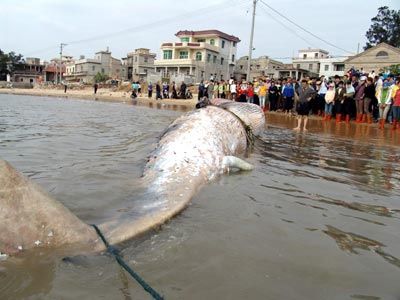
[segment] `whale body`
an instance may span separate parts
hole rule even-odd
[[[183,210],[197,191],[208,182],[232,168],[250,170],[252,166],[236,156],[245,154],[250,143],[251,135],[260,133],[265,127],[265,117],[261,109],[256,105],[215,99],[212,105],[184,114],[173,122],[162,136],[157,146],[149,156],[139,183],[145,188],[145,201],[138,206],[134,205],[116,218],[101,224],[97,224],[110,244],[117,244],[142,234],[153,228],[162,224]],[[51,197],[41,188],[18,172],[7,162],[0,160],[0,253],[12,254],[36,247],[52,247],[66,252],[101,251],[104,247],[93,227],[85,223],[59,202]]]

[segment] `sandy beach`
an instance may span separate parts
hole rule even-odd
[[[92,100],[124,102],[132,101],[134,104],[142,106],[162,106],[169,109],[180,110],[186,110],[194,108],[197,101],[197,97],[193,97],[193,99],[170,99],[154,100],[156,98],[138,97],[134,100],[130,98],[130,93],[125,91],[115,91],[109,88],[99,88],[96,95],[93,92],[93,88],[87,88],[78,90],[70,89],[69,88],[65,94],[63,89],[36,88],[31,89],[5,88],[0,89],[0,94],[27,95],[47,97],[72,98]]]

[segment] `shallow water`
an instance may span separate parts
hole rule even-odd
[[[131,266],[168,299],[399,299],[400,251],[400,149],[396,136],[381,135],[374,130],[340,127],[310,123],[309,133],[295,133],[290,130],[294,120],[271,116],[272,124],[258,140],[248,160],[257,167],[250,173],[237,173],[224,176],[202,189],[194,198],[188,209],[157,231],[125,244],[122,253]],[[39,184],[86,222],[98,223],[113,214],[113,208],[129,202],[137,193],[136,179],[140,176],[148,154],[154,147],[164,128],[182,112],[159,110],[129,105],[76,100],[0,95],[0,156]],[[151,299],[148,295],[122,271],[110,257],[99,255],[77,257],[66,260],[54,259],[48,251],[37,251],[28,258],[9,259],[0,263],[0,299]]]

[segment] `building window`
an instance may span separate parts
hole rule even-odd
[[[325,71],[329,71],[329,65],[324,65],[324,69]]]
[[[188,57],[188,51],[180,51],[180,53],[179,58],[182,59],[187,59]]]
[[[170,59],[172,59],[172,50],[164,50],[163,53],[163,57],[165,60]]]
[[[190,70],[191,69],[187,70],[187,73],[186,71],[187,75],[190,75]]]
[[[298,69],[300,69],[300,64],[297,64],[296,67]]]
[[[210,62],[211,60],[211,54],[207,54],[207,62]]]
[[[144,62],[147,63],[148,63],[148,57],[144,57]]]
[[[215,54],[213,57],[213,63],[215,64],[217,60],[217,56]]]
[[[215,40],[213,39],[210,40],[210,45],[215,45]]]
[[[240,65],[240,69],[242,70],[243,69],[243,65]]]
[[[197,42],[201,43],[199,42],[205,42],[205,39],[197,39]]]
[[[314,56],[316,58],[318,58],[318,53],[315,53]]]
[[[103,69],[102,67],[101,71],[104,75],[105,72],[104,67]]]
[[[379,51],[376,55],[377,58],[388,58],[388,53],[385,51]]]
[[[257,70],[260,69],[260,65],[256,65],[256,68]]]
[[[181,37],[181,42],[189,42],[189,37],[183,37],[182,39]]]
[[[224,62],[224,58],[222,56],[220,61],[221,63],[221,64],[222,66]]]
[[[236,47],[236,42],[233,42],[233,47]]]
[[[135,56],[135,62],[137,62],[137,56]]]
[[[92,66],[92,71],[95,71],[95,66]]]
[[[235,55],[232,55],[232,59],[231,57],[232,60],[232,64],[235,60]]]
[[[196,55],[196,61],[201,61],[202,59],[202,53],[201,52],[197,52]]]
[[[345,69],[345,65],[343,64],[339,64],[337,65],[336,66],[336,71],[344,71]]]
[[[306,59],[307,58],[307,54],[303,54],[303,59]]]
[[[312,70],[313,68],[313,64],[309,64],[309,70]]]
[[[225,46],[225,41],[223,39],[222,42],[221,47],[224,48]]]

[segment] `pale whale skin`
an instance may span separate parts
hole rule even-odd
[[[162,224],[184,209],[197,191],[206,183],[227,170],[228,166],[224,162],[233,160],[223,157],[243,154],[247,148],[246,126],[256,134],[265,128],[265,116],[257,105],[216,100],[214,103],[226,108],[210,106],[190,112],[176,119],[168,128],[156,148],[150,155],[140,182],[146,189],[148,201],[137,211],[128,211],[113,220],[98,225],[111,244],[116,244],[134,237]],[[104,247],[93,227],[83,222],[59,202],[53,199],[37,185],[26,178],[5,161],[0,160],[0,253],[12,254],[38,247],[51,247],[55,249],[62,249],[63,254],[71,252],[76,253],[87,251],[101,251]]]

